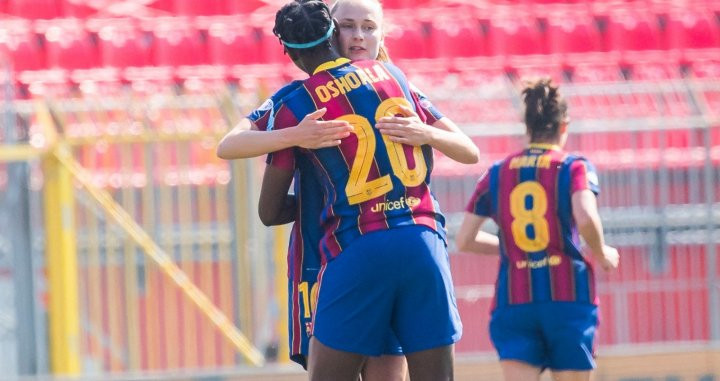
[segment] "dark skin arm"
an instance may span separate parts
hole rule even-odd
[[[294,221],[297,209],[296,200],[295,195],[289,195],[288,192],[293,179],[293,171],[280,168],[272,165],[268,165],[265,170],[259,199],[258,212],[261,221],[265,226],[280,225]]]

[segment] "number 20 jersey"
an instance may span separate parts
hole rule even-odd
[[[596,303],[592,268],[581,253],[578,231],[572,216],[571,196],[575,192],[588,189],[597,195],[599,191],[597,175],[593,166],[584,158],[566,153],[555,146],[547,145],[531,145],[528,149],[521,151],[493,165],[479,181],[466,211],[477,215],[491,217],[499,226],[501,260],[497,282],[494,308],[523,303],[561,301],[588,303]]]
[[[430,191],[430,177],[433,161],[432,150],[430,146],[416,147],[391,142],[374,127],[378,118],[399,114],[399,105],[412,109],[425,121],[428,117],[412,93],[402,72],[393,65],[374,61],[346,61],[324,70],[320,70],[303,82],[302,86],[284,98],[274,111],[274,129],[280,129],[297,125],[305,115],[323,107],[328,108],[323,120],[347,120],[353,127],[353,134],[342,140],[339,146],[314,150],[292,148],[272,153],[268,159],[269,164],[292,170],[295,165],[295,154],[305,155],[314,165],[324,196],[324,206],[320,221],[324,231],[320,244],[323,262],[334,258],[357,237],[370,232],[406,225],[420,224],[432,228],[445,238],[444,221],[437,202]]]

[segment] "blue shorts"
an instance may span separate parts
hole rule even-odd
[[[299,364],[307,370],[307,359],[309,351],[309,343],[311,331],[312,313],[311,303],[313,295],[312,291],[316,282],[304,281],[300,282],[289,279],[288,286],[288,308],[289,356],[291,360]],[[388,331],[385,341],[384,355],[403,355],[402,349],[397,339],[392,331]],[[317,275],[311,278],[316,279]]]
[[[585,371],[594,369],[596,365],[594,360],[593,343],[598,322],[597,309],[595,305],[566,302],[550,302],[546,303],[531,303],[497,308],[492,314],[490,324],[490,336],[501,360],[518,360],[544,369]]]
[[[389,331],[394,332],[405,354],[453,344],[460,338],[462,329],[456,303],[450,271],[448,254],[444,242],[436,232],[429,228],[417,224],[368,233],[360,237],[321,270],[317,306],[313,326],[313,333],[320,342],[327,346],[338,350],[372,356],[382,355],[387,349],[386,338]]]

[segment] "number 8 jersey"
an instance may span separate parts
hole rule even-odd
[[[353,134],[342,140],[339,146],[315,150],[293,148],[273,153],[268,158],[269,164],[292,170],[296,154],[307,156],[314,165],[314,170],[323,190],[324,208],[319,221],[324,231],[319,247],[324,262],[333,258],[358,236],[374,231],[415,224],[425,225],[435,230],[445,239],[444,220],[437,203],[430,191],[430,177],[433,160],[431,146],[415,147],[391,142],[374,127],[380,117],[398,115],[400,106],[414,109],[424,122],[427,118],[402,73],[393,65],[376,61],[353,61],[341,59],[321,66],[297,89],[283,98],[275,107],[273,125],[277,129],[295,126],[307,114],[326,106],[325,120],[339,119],[348,121],[353,127]]]
[[[569,154],[552,145],[531,144],[529,148],[508,157],[492,166],[480,180],[466,210],[477,215],[491,217],[499,226],[501,261],[496,287],[495,307],[534,302],[565,301],[596,303],[592,268],[582,256],[578,232],[572,216],[571,196],[575,192],[588,189],[597,195],[599,191],[597,175],[593,166],[584,158]]]

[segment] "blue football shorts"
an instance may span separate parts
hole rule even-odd
[[[597,306],[583,303],[565,302],[548,302],[546,303],[532,303],[502,307],[493,311],[490,322],[490,336],[501,360],[518,360],[545,369],[564,371],[568,370],[581,371],[591,370],[595,368],[593,344],[598,322]]]
[[[339,350],[377,357],[387,351],[388,330],[395,334],[405,354],[453,344],[460,338],[462,329],[454,293],[447,250],[444,241],[433,229],[419,225],[410,225],[368,233],[354,241],[341,253],[321,269],[317,305],[313,325],[313,335],[324,345]]]
[[[308,281],[298,282],[290,279],[288,283],[288,311],[289,315],[288,319],[290,359],[307,369],[307,361],[309,350],[309,342],[311,333],[312,313],[310,302],[312,297],[312,291],[315,281]],[[402,349],[394,333],[390,329],[386,336],[385,346],[383,351],[383,355],[403,355]],[[317,279],[316,275],[313,279]]]

